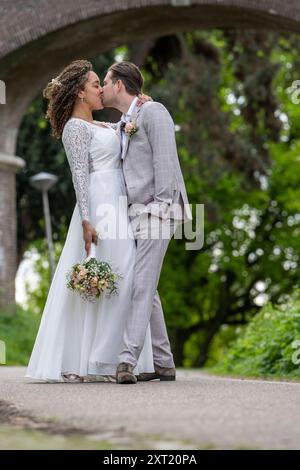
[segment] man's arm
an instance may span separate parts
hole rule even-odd
[[[157,212],[157,210],[163,211],[166,217],[170,205],[173,201],[174,190],[176,189],[175,168],[175,162],[177,157],[177,153],[174,123],[169,113],[163,105],[159,103],[154,103],[145,110],[144,123],[153,154],[154,176],[154,185],[155,187],[154,202],[150,203],[151,213]]]

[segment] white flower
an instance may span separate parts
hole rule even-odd
[[[57,78],[53,78],[51,81],[51,84],[58,86],[61,86],[62,84]]]
[[[137,127],[135,122],[132,122],[130,121],[126,123],[125,128],[125,133],[130,137],[135,134],[138,130],[138,127]]]

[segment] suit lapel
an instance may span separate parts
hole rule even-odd
[[[121,119],[117,124],[117,127],[116,131],[118,136],[121,142],[121,121],[122,123]]]
[[[137,118],[141,108],[141,106],[136,106],[136,104],[131,115],[130,122],[136,122]],[[121,158],[124,160],[126,156],[128,149],[130,138],[128,135],[126,135],[124,148],[123,146],[122,150],[122,154]]]

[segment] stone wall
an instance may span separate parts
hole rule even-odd
[[[15,175],[10,171],[0,170],[0,217],[1,221],[0,230],[0,308],[11,303],[12,299],[14,299],[14,281],[16,270],[16,252],[15,248],[16,240],[15,200],[16,199],[15,188]]]
[[[15,277],[17,265],[16,244],[16,195],[15,172],[24,165],[23,160],[16,157],[0,154],[0,308],[4,307],[12,311],[14,310],[15,286]]]

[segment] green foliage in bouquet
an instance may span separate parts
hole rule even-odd
[[[118,293],[118,288],[117,282],[122,276],[114,272],[113,271],[109,263],[103,261],[99,261],[93,257],[84,262],[74,264],[71,271],[67,273],[67,278],[68,280],[67,287],[72,290],[79,293],[79,294],[83,299],[91,302],[96,301],[104,292],[108,296]]]

